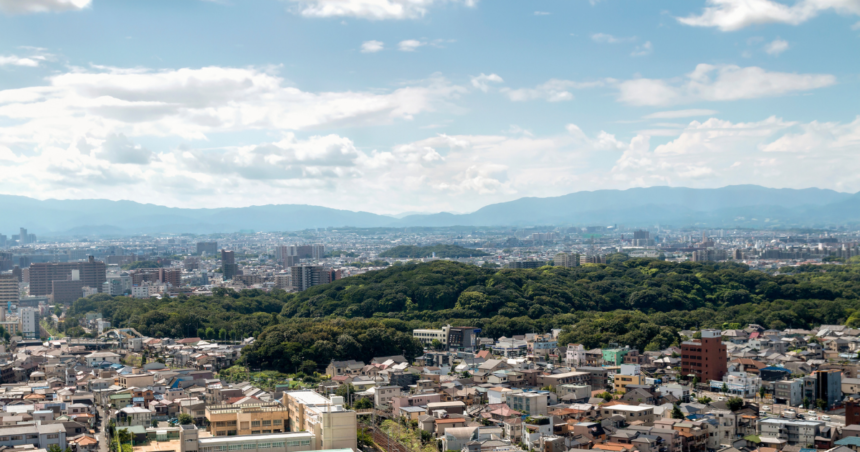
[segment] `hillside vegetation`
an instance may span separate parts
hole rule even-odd
[[[447,261],[401,265],[348,278],[292,295],[279,290],[267,293],[255,289],[237,292],[218,289],[212,297],[182,297],[166,300],[138,300],[100,295],[76,301],[69,313],[72,318],[93,311],[102,312],[115,326],[134,327],[146,335],[183,337],[234,330],[237,336],[257,335],[258,339],[245,355],[251,366],[290,371],[307,359],[323,365],[328,358],[368,358],[375,354],[420,353],[420,346],[410,338],[412,328],[440,326],[447,323],[480,327],[483,336],[496,337],[561,328],[560,344],[582,343],[591,348],[619,342],[643,349],[659,349],[678,342],[677,330],[692,328],[719,327],[724,323],[758,323],[771,328],[807,328],[822,324],[844,323],[860,327],[860,265],[807,266],[789,269],[793,274],[768,275],[735,263],[673,263],[649,259],[628,259],[616,255],[609,265],[594,265],[572,268],[545,267],[531,270],[489,269]]]

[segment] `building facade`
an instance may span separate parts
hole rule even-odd
[[[701,330],[702,339],[691,341],[686,341],[681,344],[682,351],[681,374],[685,376],[693,375],[703,382],[714,380],[722,380],[727,371],[727,347],[722,343],[720,330]]]

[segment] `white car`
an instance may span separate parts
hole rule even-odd
[[[721,401],[725,401],[726,399],[726,398],[721,396],[716,400]]]
[[[823,415],[818,418],[822,421],[826,421],[827,422],[831,421],[831,417],[827,415]]]
[[[763,405],[761,408],[762,411],[770,411],[770,406],[766,405]]]
[[[806,415],[813,416],[817,415],[817,413],[815,411],[811,410],[804,414]]]

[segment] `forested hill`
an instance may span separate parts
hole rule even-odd
[[[250,290],[238,293],[219,289],[212,297],[182,297],[166,300],[138,300],[100,295],[76,301],[68,315],[73,319],[91,311],[102,312],[115,326],[135,328],[148,336],[205,336],[257,336],[257,343],[249,348],[247,357],[254,366],[288,369],[308,360],[323,364],[327,358],[365,358],[376,354],[421,353],[409,336],[412,328],[450,324],[482,327],[482,335],[492,337],[563,328],[559,343],[578,342],[592,348],[614,342],[654,350],[678,342],[678,329],[721,326],[725,323],[757,323],[773,328],[805,328],[823,324],[846,323],[860,327],[860,266],[807,266],[790,270],[794,273],[772,276],[735,264],[674,263],[645,259],[626,260],[618,254],[608,264],[568,268],[545,267],[531,270],[489,269],[446,261],[397,266],[344,279],[296,294]]]

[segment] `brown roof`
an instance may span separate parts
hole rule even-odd
[[[438,419],[434,422],[437,424],[441,424],[460,423],[465,423],[466,420],[463,418],[449,418],[447,419]]]

